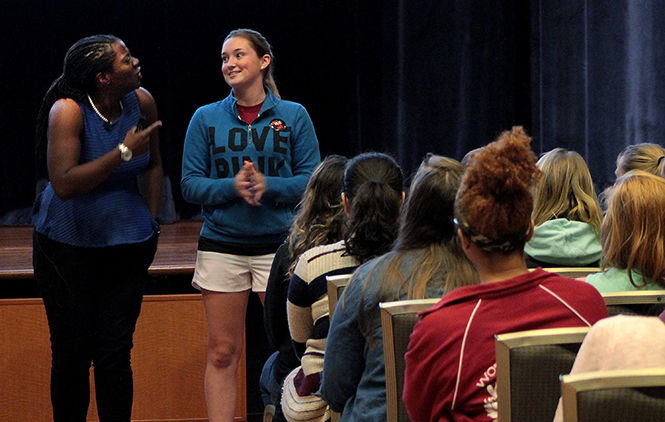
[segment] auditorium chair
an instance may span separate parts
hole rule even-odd
[[[581,373],[573,375],[566,375],[561,377],[561,390],[564,421],[569,422],[626,422],[661,421],[665,420],[665,368],[649,368],[647,369],[618,370]]]
[[[332,321],[333,314],[340,297],[351,278],[353,274],[344,274],[340,275],[326,276],[328,297],[329,315],[329,320]],[[331,422],[337,422],[340,418],[340,413],[331,410]]]
[[[561,275],[562,276],[570,278],[578,278],[585,277],[590,274],[597,273],[601,271],[599,267],[554,267],[550,268],[543,268],[543,270]]]
[[[665,310],[665,290],[641,290],[639,291],[632,291],[603,293],[602,295],[607,307],[610,316],[621,314],[628,315],[657,316]]]
[[[559,376],[570,372],[580,346],[590,327],[572,327],[524,331],[495,335],[496,371],[496,390],[498,397],[498,419],[502,422],[551,422],[555,412],[560,395]]]
[[[337,303],[341,297],[343,291],[352,277],[352,274],[344,274],[340,275],[334,275],[326,277],[327,283],[328,301],[329,311],[329,318],[331,321],[337,304]]]
[[[441,299],[418,299],[416,300],[406,300],[380,303],[384,353],[386,381],[387,422],[409,422],[409,418],[402,400],[402,394],[404,383],[405,360],[404,355],[407,351],[410,335],[418,319],[418,312],[430,308]]]

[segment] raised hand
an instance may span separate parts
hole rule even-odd
[[[123,141],[126,147],[132,151],[133,156],[137,156],[146,153],[149,149],[150,139],[153,132],[162,126],[162,122],[159,120],[142,130],[137,130],[136,126],[132,127],[127,133]]]

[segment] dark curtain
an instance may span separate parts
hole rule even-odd
[[[530,25],[529,1],[504,2],[498,1],[470,2],[466,0],[452,1],[416,1],[397,0],[386,7],[386,2],[378,2],[365,12],[369,15],[375,10],[383,9],[379,29],[360,25],[360,57],[363,64],[358,98],[362,148],[384,148],[397,156],[407,171],[415,170],[426,152],[433,152],[461,159],[465,153],[492,140],[500,131],[518,123],[529,128],[531,120],[529,66]]]
[[[665,143],[665,81],[662,76],[665,70],[665,28],[662,24],[665,14],[665,3],[653,1],[623,0],[612,1],[576,0],[547,1],[539,0],[535,5],[532,21],[533,35],[533,127],[539,141],[535,147],[543,151],[559,146],[575,150],[584,156],[588,163],[596,185],[602,188],[613,182],[617,155],[625,146],[642,142]]]
[[[29,208],[34,198],[36,178],[46,173],[43,164],[35,164],[33,149],[34,121],[41,99],[52,80],[60,74],[65,51],[76,39],[95,33],[112,33],[122,38],[141,62],[145,86],[155,96],[163,124],[161,139],[165,171],[172,183],[177,212],[185,219],[197,213],[197,207],[182,201],[179,189],[182,143],[189,119],[197,107],[222,98],[229,92],[221,77],[219,53],[224,35],[238,26],[260,30],[275,46],[277,83],[283,97],[305,104],[314,122],[323,154],[337,153],[351,156],[368,149],[392,153],[410,174],[428,151],[461,159],[465,153],[494,139],[498,132],[522,124],[534,138],[534,150],[538,153],[560,146],[576,150],[585,156],[599,189],[612,182],[616,156],[628,143],[662,142],[665,101],[662,78],[656,77],[665,66],[663,55],[665,4],[660,2],[569,0],[460,1],[353,0],[272,2],[253,0],[242,2],[157,0],[104,2],[96,0],[10,0],[3,3],[0,44],[5,55],[0,65],[0,120],[2,127],[0,166],[0,216],[12,210]]]

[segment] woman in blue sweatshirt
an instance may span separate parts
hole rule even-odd
[[[304,190],[308,179],[320,160],[318,143],[311,120],[304,107],[299,104],[281,100],[272,76],[273,56],[270,45],[261,34],[248,28],[231,31],[225,39],[222,50],[222,74],[232,90],[226,99],[198,108],[190,122],[184,144],[181,186],[184,198],[191,202],[201,204],[204,222],[199,242],[196,266],[192,284],[202,291],[208,326],[208,346],[205,385],[208,413],[210,422],[232,420],[236,396],[235,375],[241,352],[246,309],[250,289],[257,292],[263,302],[268,277],[274,253],[284,239],[293,215],[293,210]]]

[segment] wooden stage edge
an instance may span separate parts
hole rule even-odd
[[[162,226],[157,252],[148,273],[155,276],[192,274],[195,262],[199,235],[203,221],[192,221],[188,220]],[[32,240],[33,226],[0,226],[0,280],[33,279],[32,257]]]

